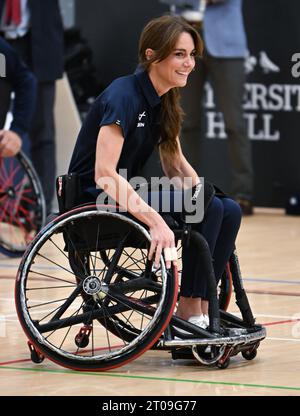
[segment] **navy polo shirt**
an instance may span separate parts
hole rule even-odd
[[[80,130],[69,167],[69,172],[76,172],[80,175],[82,190],[97,195],[94,176],[96,145],[100,127],[113,124],[120,126],[123,132],[124,142],[117,168],[117,172],[121,169],[127,169],[127,179],[130,180],[133,176],[137,176],[140,170],[150,156],[160,138],[160,119],[161,101],[146,71],[141,71],[134,74],[116,79],[99,95],[93,104]]]

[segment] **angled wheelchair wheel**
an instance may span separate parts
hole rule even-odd
[[[21,152],[14,157],[0,159],[0,251],[9,256],[19,256],[23,254],[28,244],[35,236],[45,223],[46,209],[43,193],[39,179],[29,159]]]
[[[51,223],[44,227],[28,248],[21,262],[16,283],[16,302],[19,319],[29,340],[39,354],[43,355],[65,367],[86,371],[99,371],[121,366],[136,358],[150,348],[157,341],[169,322],[176,303],[178,287],[176,267],[167,271],[162,257],[159,270],[155,271],[147,257],[150,240],[148,232],[140,225],[128,217],[117,213],[100,211],[95,205],[76,209],[58,217]]]

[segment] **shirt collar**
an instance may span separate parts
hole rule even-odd
[[[135,75],[143,92],[146,99],[151,107],[154,107],[161,103],[161,99],[157,93],[151,81],[147,71],[143,69],[142,70],[138,69],[135,73]]]

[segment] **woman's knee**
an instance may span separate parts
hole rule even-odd
[[[238,203],[232,199],[228,198],[223,198],[222,203],[223,201],[224,213],[224,219],[227,219],[231,224],[236,226],[237,227],[241,226],[240,225],[242,216],[242,212],[240,207]]]
[[[218,218],[222,219],[224,214],[224,206],[221,199],[217,197],[214,197],[209,205],[205,214],[204,220],[206,218],[214,217],[212,218],[216,219]]]

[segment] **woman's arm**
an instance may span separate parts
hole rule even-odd
[[[122,130],[118,125],[109,125],[107,126],[102,126],[98,135],[96,151],[95,174],[95,183],[102,189],[122,207],[140,221],[148,226],[152,241],[149,252],[149,259],[151,259],[155,252],[155,265],[158,267],[162,249],[169,247],[175,247],[175,242],[174,235],[161,216],[152,208],[137,194],[128,181],[117,173],[117,166],[121,153],[124,141]],[[171,262],[166,262],[167,269],[171,267]]]
[[[178,154],[177,158],[165,158],[160,150],[159,154],[163,170],[165,174],[169,179],[173,179],[172,183],[173,182],[176,187],[185,189],[197,185],[200,181],[199,177],[194,169],[186,159],[183,154],[179,139],[177,136],[178,150]]]

